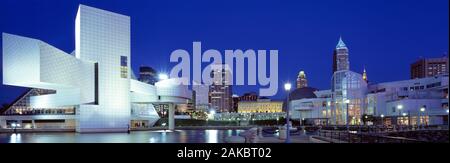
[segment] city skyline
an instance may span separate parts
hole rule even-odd
[[[1,60],[0,111],[0,143],[90,142],[159,143],[448,143],[449,113],[449,73],[448,44],[448,8],[440,6],[449,2],[440,1],[436,2],[395,0],[387,2],[331,1],[324,2],[260,1],[231,2],[193,0],[189,2],[88,2],[81,0],[75,4],[50,0],[41,2],[31,0],[27,3],[5,0],[0,3]],[[73,6],[76,14],[67,15]]]
[[[287,81],[294,85],[298,71],[303,70],[308,74],[308,82],[310,86],[323,90],[330,88],[329,77],[333,51],[339,37],[342,36],[349,49],[349,56],[353,59],[350,63],[350,69],[359,73],[366,69],[371,82],[380,82],[409,79],[409,65],[420,57],[441,57],[448,49],[448,8],[441,6],[448,6],[448,1],[428,2],[423,6],[419,6],[425,1],[416,1],[406,4],[413,9],[400,8],[403,11],[411,11],[420,7],[424,7],[407,16],[393,11],[387,6],[388,12],[394,12],[393,17],[386,20],[379,20],[385,13],[375,16],[359,10],[366,18],[372,18],[371,21],[362,21],[358,17],[346,15],[344,22],[354,20],[349,24],[369,25],[373,23],[377,25],[364,32],[356,30],[345,29],[345,25],[335,25],[340,29],[328,30],[324,28],[313,33],[316,37],[310,34],[305,34],[304,30],[312,30],[312,27],[298,28],[287,27],[296,36],[304,36],[305,40],[287,36],[285,32],[280,31],[281,27],[272,24],[267,27],[255,28],[244,28],[240,27],[226,29],[218,28],[226,33],[236,33],[232,36],[243,40],[226,37],[217,30],[208,30],[204,27],[197,30],[198,25],[187,25],[186,29],[181,28],[162,30],[167,25],[174,25],[161,19],[174,20],[180,20],[185,9],[171,15],[165,11],[157,10],[152,14],[163,14],[161,18],[145,18],[152,15],[145,11],[137,4],[120,3],[83,2],[81,3],[114,11],[128,15],[132,18],[131,54],[135,57],[130,59],[135,63],[133,67],[134,73],[138,73],[139,66],[144,65],[153,67],[159,70],[168,72],[172,65],[166,64],[169,59],[170,52],[178,48],[190,49],[191,42],[196,40],[203,41],[206,49],[213,47],[217,49],[238,48],[245,49],[249,48],[274,49],[280,49],[279,59],[282,64],[279,68],[279,88]],[[80,2],[57,4],[59,3],[40,4],[26,12],[16,15],[19,11],[13,11],[3,8],[9,6],[21,6],[22,4],[5,0],[0,15],[5,24],[0,27],[1,32],[19,34],[28,37],[39,38],[69,53],[74,49],[73,36],[73,22],[66,23],[76,18],[72,11],[77,9],[76,5]],[[313,25],[324,25],[323,21],[314,23],[320,16],[313,16],[295,21],[288,19],[277,19],[294,10],[285,4],[272,2],[263,2],[256,4],[262,6],[274,5],[276,10],[260,17],[261,12],[255,15],[247,13],[240,6],[236,10],[236,14],[222,14],[223,9],[216,12],[211,11],[214,16],[221,16],[216,20],[208,16],[198,15],[201,11],[189,13],[199,17],[193,18],[193,22],[210,22],[236,19],[245,23],[248,19],[240,18],[239,14],[243,14],[250,18],[264,18],[269,17],[269,21],[277,22],[283,25],[308,26],[307,21]],[[425,22],[435,24],[435,30],[430,32],[431,26],[420,25],[391,36],[375,36],[376,33],[385,29],[398,32],[398,28],[408,25],[416,25],[410,19],[422,20],[429,17],[433,17]],[[0,90],[9,94],[1,93],[0,103],[9,103],[19,95],[23,93],[26,89],[1,85]],[[345,8],[360,7],[372,9],[376,7],[370,5],[377,2],[338,4],[331,3],[323,6],[337,5]],[[25,27],[30,24],[15,21],[7,17],[10,13],[18,17],[39,25],[33,31]],[[240,94],[257,90],[257,86],[235,86],[232,94]],[[402,16],[404,21],[402,26],[394,26],[395,22],[389,22],[393,25],[376,24],[375,22],[392,21]],[[62,5],[61,9],[51,11],[37,12],[37,9],[50,7],[54,5]],[[257,40],[266,37],[270,37],[286,41],[275,42]],[[58,27],[49,28],[51,25],[41,25],[40,21],[59,22],[53,25]],[[280,89],[275,99],[282,99],[285,93]],[[303,12],[292,13],[291,17],[302,17]],[[330,16],[332,11],[328,11],[325,17],[327,21],[335,16]],[[280,12],[279,6],[288,7],[286,13]],[[268,33],[271,29],[279,32],[279,36]],[[219,42],[219,38],[227,38],[233,41]],[[389,3],[396,9],[399,1]],[[243,31],[251,32],[241,36],[235,35]],[[309,3],[304,5],[318,7],[318,4]],[[184,36],[176,40],[169,40],[179,35]],[[173,5],[174,8],[181,8],[183,2],[178,5]],[[48,19],[40,17],[56,14]],[[148,1],[141,6],[151,6]],[[22,6],[24,10],[34,5]],[[245,2],[242,6],[249,6],[250,2]],[[166,6],[169,4],[162,3],[155,5]],[[200,7],[188,6],[187,8],[195,9]],[[165,35],[173,31],[177,34]],[[62,39],[59,35],[68,36]],[[155,24],[151,24],[153,20],[157,20]],[[299,58],[293,61],[289,58]],[[447,14],[442,14],[438,12],[447,12]],[[425,12],[432,9],[434,12]],[[333,26],[332,21],[328,25]],[[151,34],[155,34],[154,40],[153,38]],[[413,39],[408,38],[414,35]],[[190,2],[195,4],[199,2]],[[256,23],[251,21],[247,23]],[[375,55],[369,54],[380,53]]]

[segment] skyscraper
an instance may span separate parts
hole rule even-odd
[[[367,73],[365,67],[363,70],[363,80],[367,82],[368,82]]]
[[[157,72],[151,67],[145,66],[141,66],[139,70],[140,70],[139,77],[139,81],[149,84],[154,85],[157,81]]]
[[[300,71],[297,78],[297,88],[303,88],[308,86],[305,72],[304,71]]]
[[[449,66],[448,55],[445,56],[440,58],[427,58],[425,59],[423,58],[411,64],[410,68],[411,78],[412,79],[419,78],[432,77],[441,74],[448,73],[449,71]]]
[[[333,55],[333,73],[337,71],[348,70],[349,70],[348,50],[348,49],[342,39],[342,37],[340,37],[337,45]]]
[[[211,86],[210,91],[210,99],[211,107],[217,111],[218,112],[230,112],[232,109],[232,98],[231,75],[231,70],[229,66],[227,65],[213,65],[212,68],[211,77],[215,79],[214,80]]]
[[[209,96],[208,98],[209,92],[209,86],[198,83],[200,82],[193,81],[192,89],[193,91],[193,98],[192,100],[196,111],[208,111],[209,105]]]

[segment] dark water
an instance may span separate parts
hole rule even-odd
[[[157,130],[155,131],[135,131],[130,134],[124,133],[91,133],[87,134],[73,133],[17,133],[19,134],[4,133],[0,134],[0,143],[223,143],[225,138],[229,136],[236,136],[245,130],[179,130],[171,131]]]

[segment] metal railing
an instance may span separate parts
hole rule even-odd
[[[359,133],[356,131],[345,131],[325,130],[321,130],[318,132],[318,136],[322,137],[327,138],[329,142],[334,143],[426,143],[426,141],[423,141],[419,140],[400,137],[387,136],[380,133]]]

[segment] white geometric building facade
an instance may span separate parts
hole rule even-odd
[[[148,125],[152,125],[160,118],[151,103],[183,103],[192,96],[186,85],[176,85],[178,79],[169,79],[155,84],[155,86],[140,82],[131,78],[130,56],[130,17],[80,4],[75,23],[75,50],[72,54],[68,54],[39,40],[3,33],[3,84],[15,86],[55,90],[56,94],[50,94],[34,96],[30,99],[30,106],[37,108],[55,108],[63,106],[75,106],[75,110],[76,132],[121,132],[129,130],[131,120],[146,120]],[[2,115],[0,119],[0,125],[5,125],[5,121]]]

